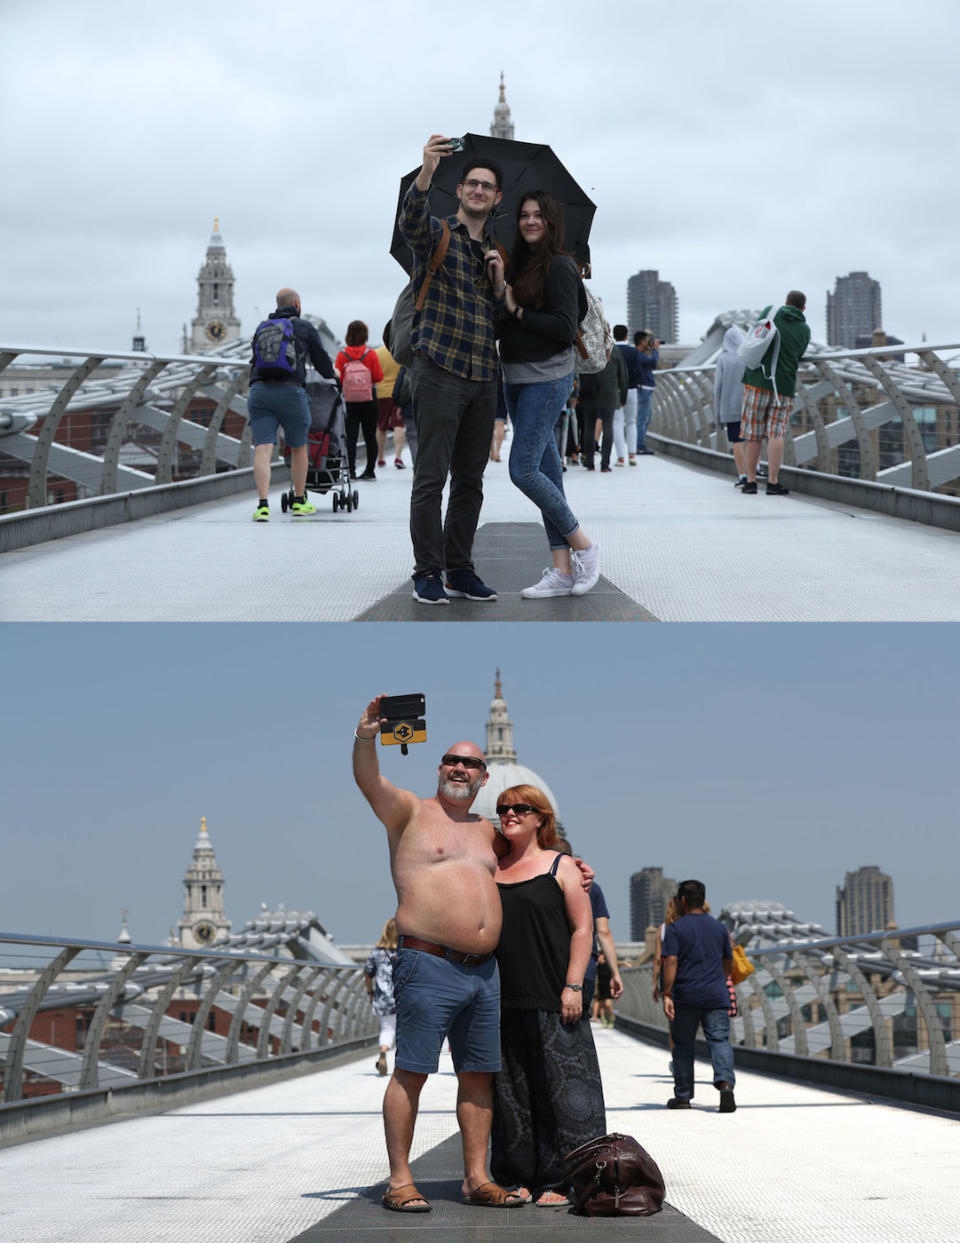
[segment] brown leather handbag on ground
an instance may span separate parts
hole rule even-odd
[[[647,1216],[661,1211],[665,1193],[664,1180],[656,1162],[634,1138],[623,1134],[613,1133],[591,1140],[566,1155],[563,1176],[573,1186],[573,1204],[571,1212],[588,1216],[632,1215]]]

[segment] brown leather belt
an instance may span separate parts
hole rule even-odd
[[[472,966],[477,966],[487,961],[493,956],[491,952],[480,954],[465,953],[447,948],[437,943],[406,935],[400,935],[399,940],[400,947],[415,949],[450,961],[461,965]]]

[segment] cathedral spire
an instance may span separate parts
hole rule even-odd
[[[204,264],[199,271],[197,279],[197,311],[191,323],[190,337],[186,343],[190,353],[201,353],[239,338],[241,325],[234,306],[234,273],[227,259],[224,242],[219,227],[219,217],[214,217],[214,227],[209,240]]]
[[[224,877],[216,859],[207,827],[206,817],[202,817],[193,852],[192,861],[184,876],[185,896],[184,914],[179,922],[180,945],[184,948],[204,948],[218,937],[229,934],[231,923],[224,913]]]
[[[495,696],[491,703],[489,716],[486,725],[486,747],[485,751],[488,765],[492,762],[516,762],[517,758],[513,740],[513,728],[506,703],[502,696],[502,685],[499,668],[497,668],[495,682]]]
[[[493,121],[490,128],[490,133],[492,137],[509,140],[514,140],[515,128],[511,119],[510,109],[505,96],[505,84],[503,71],[501,71],[498,102],[495,107]]]

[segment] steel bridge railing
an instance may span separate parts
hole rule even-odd
[[[960,376],[956,361],[960,344],[920,345],[893,345],[850,351],[813,347],[800,367],[795,403],[785,444],[784,464],[809,470],[926,491],[938,490],[960,496]],[[725,427],[716,428],[713,405],[714,363],[657,371],[650,429],[671,439],[729,453]],[[915,365],[891,359],[915,355]]]
[[[756,971],[736,987],[739,1015],[732,1019],[732,1040],[742,1046],[859,1065],[870,1065],[914,1075],[960,1076],[960,923],[948,923],[840,939],[819,939],[745,950]],[[618,1012],[663,1031],[669,1027],[660,1002],[654,1002],[652,964],[622,970],[624,991],[618,1003]]]
[[[125,1086],[214,1067],[265,1066],[287,1056],[337,1048],[377,1034],[377,1021],[371,1014],[362,968],[231,950],[183,951],[167,948],[1,934],[0,942],[0,1108],[37,1097]]]

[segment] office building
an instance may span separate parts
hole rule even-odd
[[[867,272],[860,271],[836,278],[835,291],[827,294],[827,341],[829,345],[850,349],[856,348],[857,337],[869,336],[882,327],[881,287],[879,282],[871,278]]]
[[[883,931],[894,924],[894,896],[892,879],[876,866],[864,866],[854,872],[846,872],[844,886],[836,889],[836,923],[838,936],[848,936]]]
[[[631,340],[636,331],[647,330],[660,342],[671,343],[678,341],[678,315],[676,291],[670,282],[660,280],[658,270],[640,271],[627,280],[627,322]]]
[[[664,876],[662,867],[646,867],[630,877],[630,940],[637,942],[644,942],[646,929],[650,926],[658,926],[664,922],[667,904],[676,891],[677,881]]]

